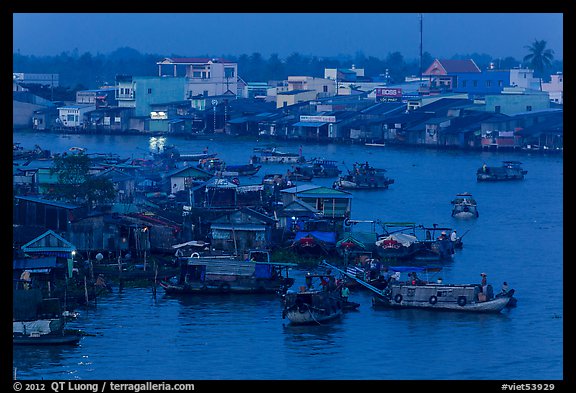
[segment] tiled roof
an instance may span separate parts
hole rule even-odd
[[[431,72],[435,69],[440,68],[445,72],[440,73],[440,75],[444,74],[467,73],[481,73],[481,71],[472,59],[460,60],[436,59],[428,69],[422,74],[425,76],[438,74]]]

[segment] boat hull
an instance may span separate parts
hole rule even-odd
[[[482,301],[480,299],[481,285],[471,284],[452,284],[448,285],[427,283],[423,284],[413,284],[401,283],[392,285],[382,294],[376,294],[372,300],[374,307],[400,308],[408,308],[453,311],[483,313],[498,313],[508,305],[511,297],[494,297],[490,298],[490,293],[492,289],[490,285],[486,288],[490,299]]]
[[[411,308],[416,309],[425,309],[437,311],[453,311],[479,313],[500,313],[508,304],[511,298],[498,298],[482,302],[473,302],[462,305],[452,302],[437,302],[436,304],[432,304],[428,301],[405,301],[403,300],[399,303],[394,302],[396,301],[377,296],[373,296],[372,303],[374,307],[379,307],[405,309]]]
[[[197,294],[277,294],[283,292],[293,284],[293,279],[289,278],[279,282],[253,281],[244,283],[228,281],[220,281],[208,283],[201,282],[185,284],[172,284],[164,282],[160,283],[166,294],[174,295]]]
[[[284,295],[283,300],[284,308],[283,306],[282,317],[288,319],[292,325],[319,324],[340,318],[343,312],[343,301],[336,291],[316,290],[302,290],[299,292],[289,292]]]
[[[296,310],[285,313],[285,317],[289,320],[291,324],[296,325],[317,324],[334,320],[340,318],[342,314],[342,309],[328,315],[322,313],[309,310],[305,310],[302,312]]]
[[[82,337],[82,335],[76,334],[45,334],[43,335],[34,336],[22,335],[13,335],[13,345],[32,345],[36,346],[41,345],[74,345],[78,344]]]
[[[475,209],[473,210],[465,210],[467,211],[461,210],[457,210],[453,211],[452,216],[456,218],[461,218],[465,219],[476,218],[478,217],[478,213]]]

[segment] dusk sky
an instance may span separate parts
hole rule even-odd
[[[407,59],[418,59],[420,42],[419,13],[184,13],[180,14],[160,13],[18,13],[13,15],[13,50],[24,55],[55,55],[76,50],[81,54],[85,52],[107,54],[121,47],[131,47],[144,54],[179,55],[185,57],[205,55],[215,56],[260,53],[266,57],[275,52],[283,59],[295,51],[303,55],[329,56],[362,54],[382,58],[397,50]],[[557,13],[423,13],[423,49],[434,57],[449,58],[456,54],[484,53],[500,59],[509,56],[520,60],[528,53],[525,47],[536,39],[547,41],[547,47],[553,50],[555,59],[563,60],[563,14]]]

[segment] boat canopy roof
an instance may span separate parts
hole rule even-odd
[[[378,246],[379,246],[387,240],[393,240],[401,244],[405,247],[409,247],[412,244],[418,241],[418,238],[415,236],[403,233],[395,233],[397,234],[392,234],[383,238],[379,240],[374,243]]]
[[[418,267],[414,266],[390,266],[389,269],[390,270],[397,272],[432,272],[439,271],[443,268],[440,267],[430,266],[422,266]]]

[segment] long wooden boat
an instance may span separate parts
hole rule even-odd
[[[225,165],[221,172],[222,176],[252,176],[258,173],[262,166],[261,165],[257,165],[250,163],[251,164],[235,165]]]
[[[398,308],[405,308],[452,311],[482,313],[499,313],[508,305],[513,296],[494,296],[491,286],[487,286],[486,293],[482,293],[482,288],[479,284],[448,284],[424,282],[419,280],[408,282],[397,282],[390,280],[385,289],[380,289],[358,279],[344,271],[324,262],[326,266],[339,271],[343,274],[353,279],[374,292],[375,295],[372,300],[373,307]]]
[[[394,283],[373,297],[372,301],[373,307],[402,308],[413,308],[437,310],[444,310],[481,313],[497,313],[504,309],[510,301],[510,297],[494,297],[488,300],[481,301],[478,297],[480,290],[480,285],[476,284],[446,284],[426,283],[421,285],[417,285],[401,283]]]
[[[258,261],[253,258],[251,252],[247,260],[240,260],[232,258],[212,258],[192,257],[180,258],[181,273],[172,279],[159,281],[159,285],[164,289],[166,294],[178,295],[189,294],[272,294],[283,293],[294,284],[294,279],[289,276],[289,269],[298,266],[294,263],[278,262],[272,262],[268,259]]]
[[[481,182],[490,181],[500,181],[519,180],[523,180],[528,171],[523,169],[521,166],[522,163],[518,161],[503,161],[502,166],[498,167],[490,167],[485,164],[477,170],[477,181]]]

